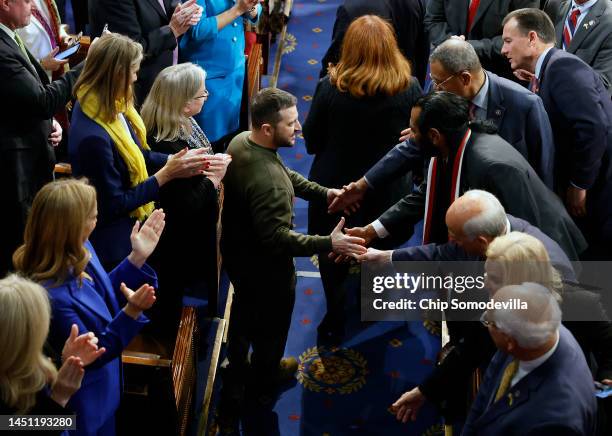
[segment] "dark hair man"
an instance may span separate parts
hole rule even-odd
[[[555,30],[550,18],[540,9],[522,9],[510,13],[504,20],[502,53],[507,57],[513,70],[532,77],[531,87],[542,99],[550,119],[555,140],[557,158],[556,173],[556,189],[565,199],[568,210],[584,233],[589,244],[588,257],[601,260],[610,258],[612,239],[612,149],[612,102],[598,74],[575,55],[555,48]]]
[[[224,179],[225,194],[222,247],[225,265],[235,290],[232,310],[228,351],[229,366],[224,386],[224,410],[231,412],[240,400],[239,391],[249,368],[247,361],[249,346],[253,347],[250,364],[254,393],[259,396],[273,395],[280,382],[289,380],[298,368],[295,358],[282,359],[295,299],[295,272],[292,258],[333,251],[345,255],[364,254],[363,239],[342,234],[343,218],[330,236],[310,236],[292,231],[292,209],[295,195],[307,199],[325,198],[329,203],[339,194],[339,190],[325,188],[304,178],[284,165],[277,152],[278,148],[293,146],[300,127],[295,96],[279,89],[265,88],[257,94],[251,104],[252,131],[242,132],[231,141],[228,150],[233,159]]]

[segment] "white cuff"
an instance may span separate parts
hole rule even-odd
[[[378,238],[382,239],[387,237],[388,235],[389,237],[389,233],[380,221],[381,220],[375,220],[375,221],[371,223],[371,224],[375,231],[378,237]]]

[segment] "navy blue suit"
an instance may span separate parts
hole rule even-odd
[[[145,181],[134,187],[131,186],[128,168],[106,130],[82,112],[78,102],[73,109],[68,147],[74,177],[86,176],[97,191],[98,213],[98,223],[90,239],[105,266],[115,265],[128,255],[131,248],[130,235],[135,219],[129,216],[130,212],[147,203],[158,199],[159,186],[155,177],[151,176]],[[164,165],[167,160],[167,155],[143,150],[143,154],[150,172]],[[132,136],[138,145],[140,145],[133,131]]]
[[[552,125],[555,140],[557,160],[555,167],[558,187],[563,194],[570,183],[580,188],[587,189],[587,220],[583,223],[579,223],[590,245],[597,246],[594,250],[599,256],[609,251],[612,238],[612,102],[598,74],[584,62],[574,55],[553,47],[547,54],[543,63],[539,83],[539,95],[542,99]]]
[[[491,398],[495,395],[505,368],[512,358],[499,350],[491,361],[484,378],[463,430],[462,436],[483,435],[525,436],[568,435],[594,435],[594,426],[597,407],[591,373],[587,365],[580,347],[572,335],[565,327],[561,326],[559,330],[559,341],[557,349],[545,362],[516,383],[510,390],[508,394],[489,406]]]
[[[428,244],[419,246],[402,248],[394,250],[392,259],[394,261],[484,261],[484,257],[474,256],[470,255],[464,251],[462,247],[451,241],[443,244]],[[545,246],[552,264],[559,272],[564,280],[575,282],[576,278],[572,265],[568,257],[559,244],[545,234],[538,228],[530,224],[524,220],[507,214],[510,225],[509,231],[517,231],[525,233],[534,237],[540,241]]]
[[[49,339],[50,343],[55,350],[62,350],[65,340],[69,337],[72,324],[78,324],[79,333],[93,332],[99,340],[98,347],[106,347],[106,352],[97,360],[87,367],[81,387],[72,397],[68,405],[77,415],[77,428],[76,435],[99,435],[110,436],[114,435],[114,417],[119,405],[121,393],[120,359],[122,350],[148,321],[142,314],[136,321],[121,310],[126,301],[120,289],[120,283],[125,282],[128,287],[136,291],[144,282],[157,288],[157,278],[155,272],[145,264],[140,270],[134,266],[126,259],[108,275],[103,268],[91,244],[86,241],[85,246],[92,256],[86,270],[93,280],[83,279],[81,287],[75,277],[71,277],[59,286],[49,283],[44,284],[49,293],[52,309],[52,318]]]
[[[522,154],[545,184],[552,189],[554,172],[555,152],[552,129],[545,109],[541,99],[531,92],[511,81],[500,77],[488,71],[489,85],[487,118],[497,126],[498,134]],[[412,146],[407,141],[399,144],[366,173],[366,178],[372,187],[383,186],[391,178],[411,169],[421,169],[423,165],[423,158],[418,149],[408,149]]]

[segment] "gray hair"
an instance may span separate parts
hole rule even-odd
[[[489,311],[489,319],[494,323],[496,328],[515,339],[521,348],[530,349],[535,349],[543,345],[554,334],[558,331],[561,321],[561,311],[555,294],[545,287],[539,284],[531,282],[525,282],[520,285],[506,286],[497,291],[493,298],[497,302],[510,302],[517,299],[527,304],[527,309],[495,309]]]
[[[472,45],[465,41],[449,39],[437,47],[430,56],[430,63],[435,61],[439,62],[446,71],[451,74],[456,74],[462,71],[467,71],[474,72],[479,71],[482,67],[478,57]]]
[[[470,202],[466,204],[475,204],[479,206],[480,212],[476,215],[466,221],[463,225],[463,234],[470,239],[480,236],[496,237],[506,233],[507,219],[505,210],[497,198],[492,194],[486,191],[480,190],[471,190],[464,193],[461,198],[461,202]]]

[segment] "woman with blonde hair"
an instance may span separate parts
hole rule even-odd
[[[63,338],[68,337],[75,323],[80,332],[93,332],[99,339],[99,343],[106,351],[98,360],[87,367],[82,388],[70,399],[69,406],[77,413],[77,429],[73,434],[84,435],[96,434],[115,435],[115,414],[119,405],[121,389],[120,361],[121,351],[148,321],[142,312],[152,306],[155,300],[154,288],[157,284],[155,273],[145,262],[155,248],[164,226],[164,213],[160,210],[154,211],[141,228],[139,222],[134,223],[130,236],[132,252],[108,275],[88,239],[96,225],[97,213],[96,190],[83,180],[64,179],[44,185],[34,199],[24,235],[24,244],[14,253],[13,260],[16,270],[45,287],[51,299],[52,315],[49,343],[56,350],[60,349]]]
[[[217,190],[232,158],[227,154],[210,155],[209,166],[203,174],[187,179],[176,179],[163,186],[159,193],[159,206],[163,208],[167,216],[165,229],[157,253],[152,261],[160,277],[160,301],[156,307],[153,322],[162,328],[156,329],[172,337],[177,327],[181,311],[183,291],[187,291],[191,295],[208,298],[208,291],[217,289],[216,223],[218,214]],[[207,137],[193,117],[200,112],[209,97],[205,85],[206,72],[199,66],[187,62],[163,69],[156,79],[141,109],[142,117],[149,135],[148,142],[154,151],[171,154],[176,153],[185,148],[192,150],[202,149],[211,154],[213,149]],[[197,227],[188,225],[197,222]],[[166,287],[173,288],[164,293]],[[189,238],[189,245],[183,242]]]
[[[79,389],[84,373],[83,366],[92,362],[105,351],[94,344],[98,340],[91,333],[77,337],[78,331],[74,326],[69,339],[64,346],[63,358],[64,362],[59,371],[55,367],[50,359],[43,354],[43,347],[48,335],[51,311],[47,294],[44,288],[33,282],[14,274],[0,280],[0,352],[3,357],[0,361],[0,414],[33,415],[66,415],[71,413],[65,406],[73,394]]]
[[[396,144],[402,130],[410,118],[412,106],[422,93],[418,80],[412,77],[409,63],[400,52],[393,29],[389,23],[377,16],[367,15],[358,18],[351,23],[344,38],[339,62],[328,69],[328,75],[320,80],[315,91],[311,106],[303,127],[303,133],[307,151],[315,156],[308,179],[331,188],[339,188],[359,178]],[[348,270],[348,265],[336,265],[325,256],[319,256],[319,265],[327,300],[327,313],[319,329],[321,342],[338,343],[343,335],[343,319],[344,297],[341,289]],[[347,227],[361,226],[370,222],[410,191],[411,181],[409,177],[404,177],[393,183],[385,193],[367,201],[357,213],[348,218]],[[340,217],[327,214],[327,205],[322,202],[309,202],[309,234],[329,234]]]
[[[68,149],[74,175],[87,177],[96,189],[99,203],[99,226],[90,238],[104,265],[110,269],[130,252],[129,235],[135,220],[142,221],[151,214],[161,186],[173,179],[190,177],[201,174],[205,167],[207,158],[202,150],[181,150],[172,156],[151,151],[147,142],[146,128],[134,106],[133,87],[143,55],[141,45],[122,35],[109,33],[104,35],[90,48],[86,64],[73,90],[78,102],[74,107]],[[149,171],[156,171],[150,177]]]

